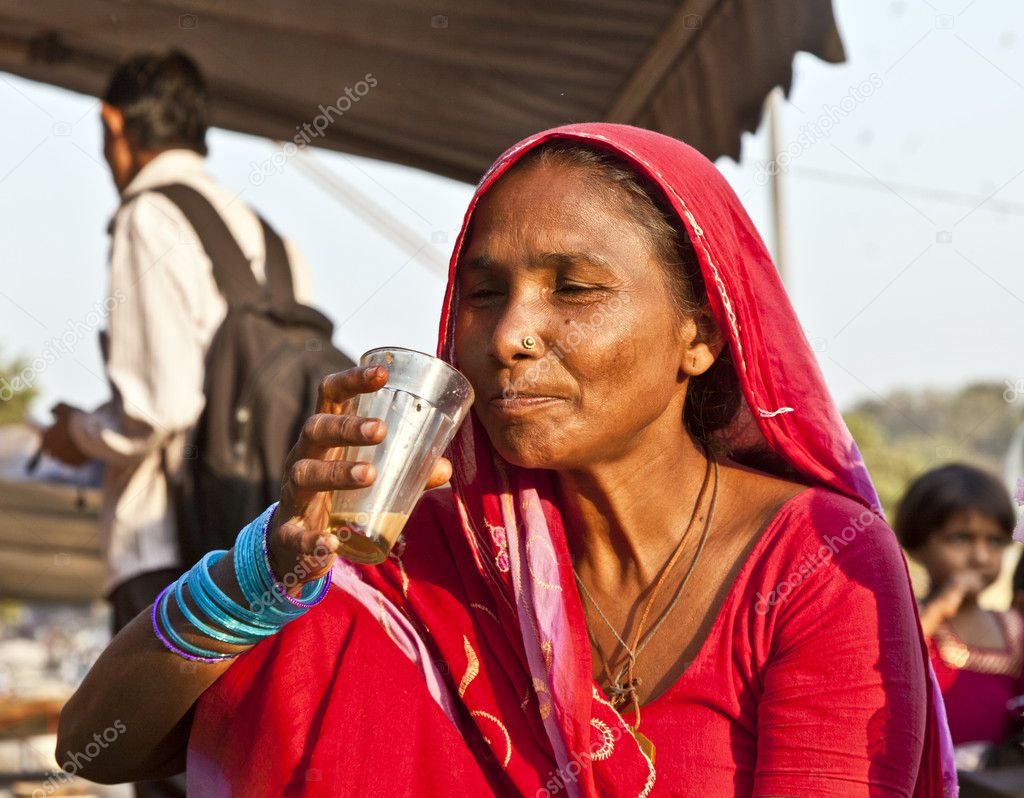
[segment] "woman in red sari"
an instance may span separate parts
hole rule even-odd
[[[831,400],[763,243],[732,190],[710,162],[679,141],[628,126],[583,123],[532,135],[503,154],[480,182],[455,247],[440,325],[439,355],[464,371],[476,390],[475,408],[433,477],[452,486],[426,493],[390,559],[378,567],[334,561],[327,600],[229,664],[187,664],[165,649],[141,615],[106,651],[62,715],[58,756],[86,743],[91,732],[121,719],[128,731],[81,772],[99,781],[122,780],[187,770],[191,795],[241,795],[920,796],[955,796],[950,742],[900,548],[876,510],[877,500],[859,453]],[[328,458],[331,447],[382,440],[385,430],[341,413],[345,399],[381,387],[387,374],[357,369],[324,380],[320,406],[291,455],[292,468],[267,534],[275,571],[311,570],[325,544],[323,491],[364,486],[374,472]],[[226,591],[234,588],[229,556],[210,571]]]

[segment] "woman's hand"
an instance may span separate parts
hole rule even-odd
[[[389,375],[385,367],[376,366],[367,368],[357,367],[327,376],[320,384],[316,412],[305,422],[298,441],[288,455],[280,502],[268,530],[268,547],[275,572],[280,580],[290,571],[299,577],[299,585],[313,580],[329,571],[335,559],[339,541],[326,530],[332,491],[359,489],[372,484],[377,474],[372,463],[341,460],[341,447],[375,445],[384,440],[387,430],[383,421],[346,414],[349,401],[359,394],[374,392],[386,384]],[[451,477],[450,461],[442,457],[435,463],[426,489],[444,484]]]
[[[931,637],[942,623],[956,615],[967,595],[977,595],[986,585],[981,575],[973,571],[964,571],[954,575],[923,607],[920,614],[923,632],[927,637]]]

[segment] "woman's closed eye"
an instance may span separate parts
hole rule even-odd
[[[589,301],[598,295],[602,295],[606,290],[599,286],[579,283],[562,283],[555,287],[553,294],[564,301]],[[502,299],[506,295],[506,290],[502,288],[486,286],[482,286],[465,291],[463,295],[467,301],[477,304],[489,304]]]
[[[555,290],[561,293],[578,293],[592,290],[596,290],[596,286],[587,285],[579,283],[562,283]]]
[[[505,293],[504,289],[485,285],[466,290],[462,296],[469,302],[476,305],[490,304],[502,298]]]
[[[605,291],[601,286],[570,282],[566,282],[558,285],[555,290],[555,293],[565,300],[574,301],[590,300],[599,295],[603,295]]]

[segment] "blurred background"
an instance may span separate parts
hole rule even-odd
[[[175,45],[194,57],[210,78],[215,107],[207,169],[302,248],[313,272],[315,304],[335,322],[334,342],[351,356],[386,343],[433,352],[448,257],[476,179],[499,152],[526,134],[567,121],[625,120],[687,139],[717,161],[775,254],[794,305],[890,514],[909,480],[931,467],[955,460],[981,465],[1012,485],[1024,472],[1024,268],[1024,148],[1024,6],[1012,0],[663,1],[522,3],[366,2],[357,11],[312,3],[14,2],[0,8],[0,344],[0,386],[19,385],[0,394],[0,789],[20,790],[51,769],[54,715],[109,637],[100,539],[96,530],[98,467],[72,469],[44,459],[32,476],[25,471],[53,403],[71,397],[88,409],[109,396],[99,346],[109,242],[106,228],[120,201],[103,158],[98,95],[116,59],[146,46]],[[1007,557],[1004,577],[982,597],[989,607],[1007,607],[1016,549]],[[327,105],[343,108],[320,133],[317,120]]]

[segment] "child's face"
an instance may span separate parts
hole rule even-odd
[[[940,587],[948,582],[954,575],[967,571],[973,571],[980,577],[986,587],[994,582],[999,574],[1005,549],[1011,541],[1010,537],[991,516],[972,510],[953,515],[942,527],[934,532],[920,548],[912,553],[928,572],[933,586]]]

